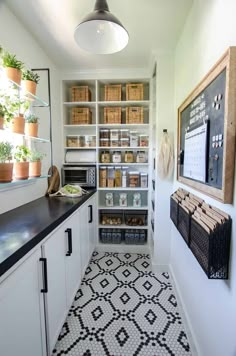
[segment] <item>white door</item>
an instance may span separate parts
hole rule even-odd
[[[42,246],[42,254],[44,258],[46,258],[47,269],[48,289],[47,293],[45,293],[45,300],[46,314],[47,330],[49,353],[51,354],[56,342],[67,314],[66,287],[65,259],[65,255],[67,251],[65,232],[65,224],[62,224],[49,238]]]
[[[45,330],[43,300],[43,294],[41,293],[42,283],[42,264],[39,260],[41,256],[41,249],[39,248],[0,284],[0,354],[3,356],[14,356],[18,355],[31,356],[46,356]]]
[[[67,305],[68,309],[70,308],[81,281],[81,264],[80,241],[81,236],[80,229],[80,225],[81,221],[79,211],[78,209],[71,217],[67,220],[65,228],[65,236],[67,243],[67,251],[65,259],[66,263],[66,278],[67,300]]]

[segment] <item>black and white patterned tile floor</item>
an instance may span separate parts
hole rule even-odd
[[[85,276],[77,293],[52,355],[57,356],[67,355],[74,356],[191,356],[190,347],[168,273],[155,273],[151,271],[149,255],[141,254],[97,252],[95,251],[86,272]]]

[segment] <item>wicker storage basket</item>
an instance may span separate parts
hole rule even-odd
[[[128,101],[133,100],[131,101],[143,100],[144,94],[144,87],[142,83],[138,84],[126,84],[126,100]]]
[[[71,124],[74,125],[85,125],[92,124],[92,112],[88,109],[90,108],[72,108],[71,115]]]
[[[105,107],[104,110],[104,124],[121,124],[121,107]]]
[[[86,102],[91,101],[91,91],[90,91],[88,86],[74,86],[72,87],[71,88],[71,101],[74,102]]]
[[[143,124],[144,119],[143,112],[143,107],[127,107],[126,110],[126,123],[129,124]]]
[[[118,85],[105,85],[105,101],[121,101],[121,95],[122,85],[120,84],[116,84]]]

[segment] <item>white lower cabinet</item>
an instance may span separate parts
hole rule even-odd
[[[45,329],[43,295],[40,291],[42,287],[42,262],[40,262],[41,252],[39,248],[0,284],[0,354],[3,356],[14,356],[18,355],[31,356],[46,356]]]
[[[96,198],[93,196],[78,209],[46,238],[45,242],[0,284],[0,356],[14,356],[18,355],[31,356],[50,356],[52,352],[75,295],[77,291],[95,245],[95,215]]]

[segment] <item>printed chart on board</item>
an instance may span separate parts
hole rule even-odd
[[[204,124],[199,127],[185,134],[185,141],[184,164],[184,176],[198,181],[205,182],[206,180],[206,163],[207,141],[207,133],[208,125]]]

